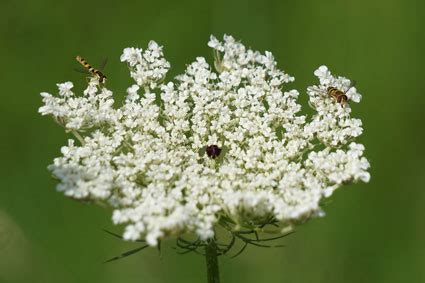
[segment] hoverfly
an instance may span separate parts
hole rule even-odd
[[[101,83],[102,84],[106,82],[106,77],[100,70],[96,69],[89,64],[85,59],[80,56],[76,56],[76,60],[86,69],[82,71],[78,69],[76,69],[76,71],[90,74],[97,78],[100,84]],[[107,62],[107,60],[103,60],[102,64],[100,69],[103,69]]]
[[[327,87],[325,92],[323,90],[316,88],[310,88],[310,90],[311,90],[326,94],[334,98],[338,104],[339,103],[343,108],[348,102],[348,98],[346,94],[350,89],[354,87],[356,83],[355,81],[351,81],[350,85],[349,86],[346,91],[343,91],[335,87],[331,86]]]

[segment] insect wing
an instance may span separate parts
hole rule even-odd
[[[80,68],[74,68],[74,71],[79,72],[77,73],[90,74],[90,72],[86,69],[82,67],[78,67]]]
[[[106,57],[104,58],[103,59],[100,65],[99,66],[99,70],[102,71],[103,71],[108,61],[108,58]]]
[[[314,92],[323,94],[327,94],[327,93],[326,91],[321,89],[317,87],[308,87],[307,90],[311,92]]]

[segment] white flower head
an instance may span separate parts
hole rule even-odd
[[[137,92],[140,88],[137,84],[135,84],[133,85],[127,89],[127,94],[128,94],[126,98],[129,100],[135,101],[136,100],[140,97]]]
[[[125,48],[123,51],[123,53],[120,58],[121,62],[126,62],[132,67],[140,63],[142,63],[142,49],[138,48]]]
[[[69,82],[61,83],[57,84],[57,85],[59,89],[59,95],[65,97],[73,95],[71,90],[73,87],[73,83],[68,81]]]
[[[130,74],[137,84],[138,85],[147,88],[153,89],[157,87],[159,83],[163,81],[170,67],[169,62],[164,59],[162,49],[156,42],[150,41],[146,50],[142,52],[142,49],[136,48],[125,48],[120,58],[122,62],[127,62],[130,69]]]
[[[155,246],[164,237],[192,232],[202,240],[213,238],[217,224],[231,230],[258,229],[269,224],[280,224],[283,230],[309,218],[325,215],[319,203],[344,184],[357,181],[368,182],[370,178],[368,160],[363,156],[364,146],[354,141],[363,132],[361,120],[351,117],[350,106],[344,107],[325,92],[330,85],[345,91],[349,101],[359,102],[360,97],[355,88],[350,89],[350,81],[342,77],[334,77],[324,65],[314,72],[321,84],[308,88],[310,103],[316,111],[310,118],[301,113],[301,106],[297,100],[300,93],[295,90],[283,90],[294,78],[278,68],[272,52],[261,53],[247,48],[232,37],[225,35],[223,42],[212,36],[207,44],[216,51],[215,72],[203,57],[197,57],[175,81],[165,82],[165,76],[170,67],[163,54],[162,47],[152,40],[146,49],[126,48],[120,59],[130,67],[130,75],[136,82],[127,89],[126,99],[121,106],[115,107],[112,92],[92,79],[82,96],[71,92],[72,83],[58,84],[59,96],[42,93],[44,105],[38,110],[44,115],[52,115],[54,119],[79,139],[78,143],[70,140],[49,168],[59,181],[58,190],[75,199],[92,200],[110,205],[113,209],[113,223],[126,225],[122,238],[129,240],[145,239],[149,245]]]
[[[224,48],[220,41],[214,36],[212,34],[210,37],[210,41],[208,42],[208,46],[212,48],[221,52],[224,51]]]
[[[321,65],[314,73],[314,75],[318,77],[322,85],[328,85],[333,81],[333,77],[332,77],[330,72],[327,67],[328,66]]]

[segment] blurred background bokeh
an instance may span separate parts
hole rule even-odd
[[[138,246],[133,243],[125,243],[103,232],[102,227],[120,233],[111,223],[111,211],[70,200],[55,191],[55,183],[46,169],[68,137],[50,118],[42,117],[37,113],[41,91],[56,92],[56,83],[71,80],[80,91],[85,85],[84,75],[72,71],[78,64],[74,59],[79,53],[95,64],[105,57],[110,58],[104,74],[109,77],[108,86],[120,100],[131,82],[125,65],[118,61],[124,47],[132,46],[145,48],[150,38],[165,46],[165,56],[173,64],[169,78],[179,73],[198,55],[211,59],[211,51],[206,44],[211,33],[219,37],[227,32],[254,49],[272,51],[280,66],[297,80],[287,87],[303,90],[314,81],[313,70],[324,63],[335,73],[355,79],[359,90],[363,95],[363,103],[353,106],[353,114],[363,120],[365,131],[360,140],[366,147],[366,154],[372,164],[371,183],[350,185],[336,192],[326,209],[327,217],[312,220],[298,228],[296,233],[280,241],[287,247],[276,249],[249,248],[236,259],[219,258],[222,282],[387,282],[425,282],[425,178],[424,131],[425,1],[395,0],[251,1],[247,0],[197,1],[114,1],[0,0],[0,90],[1,156],[0,181],[0,282],[124,282],[206,282],[204,258],[195,254],[177,255],[167,242],[160,256],[154,248],[106,265],[102,261]],[[305,91],[300,100],[306,106]]]

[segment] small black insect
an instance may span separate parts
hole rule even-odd
[[[214,159],[220,155],[221,149],[221,148],[216,145],[211,145],[206,147],[206,152],[207,156],[213,159]]]

